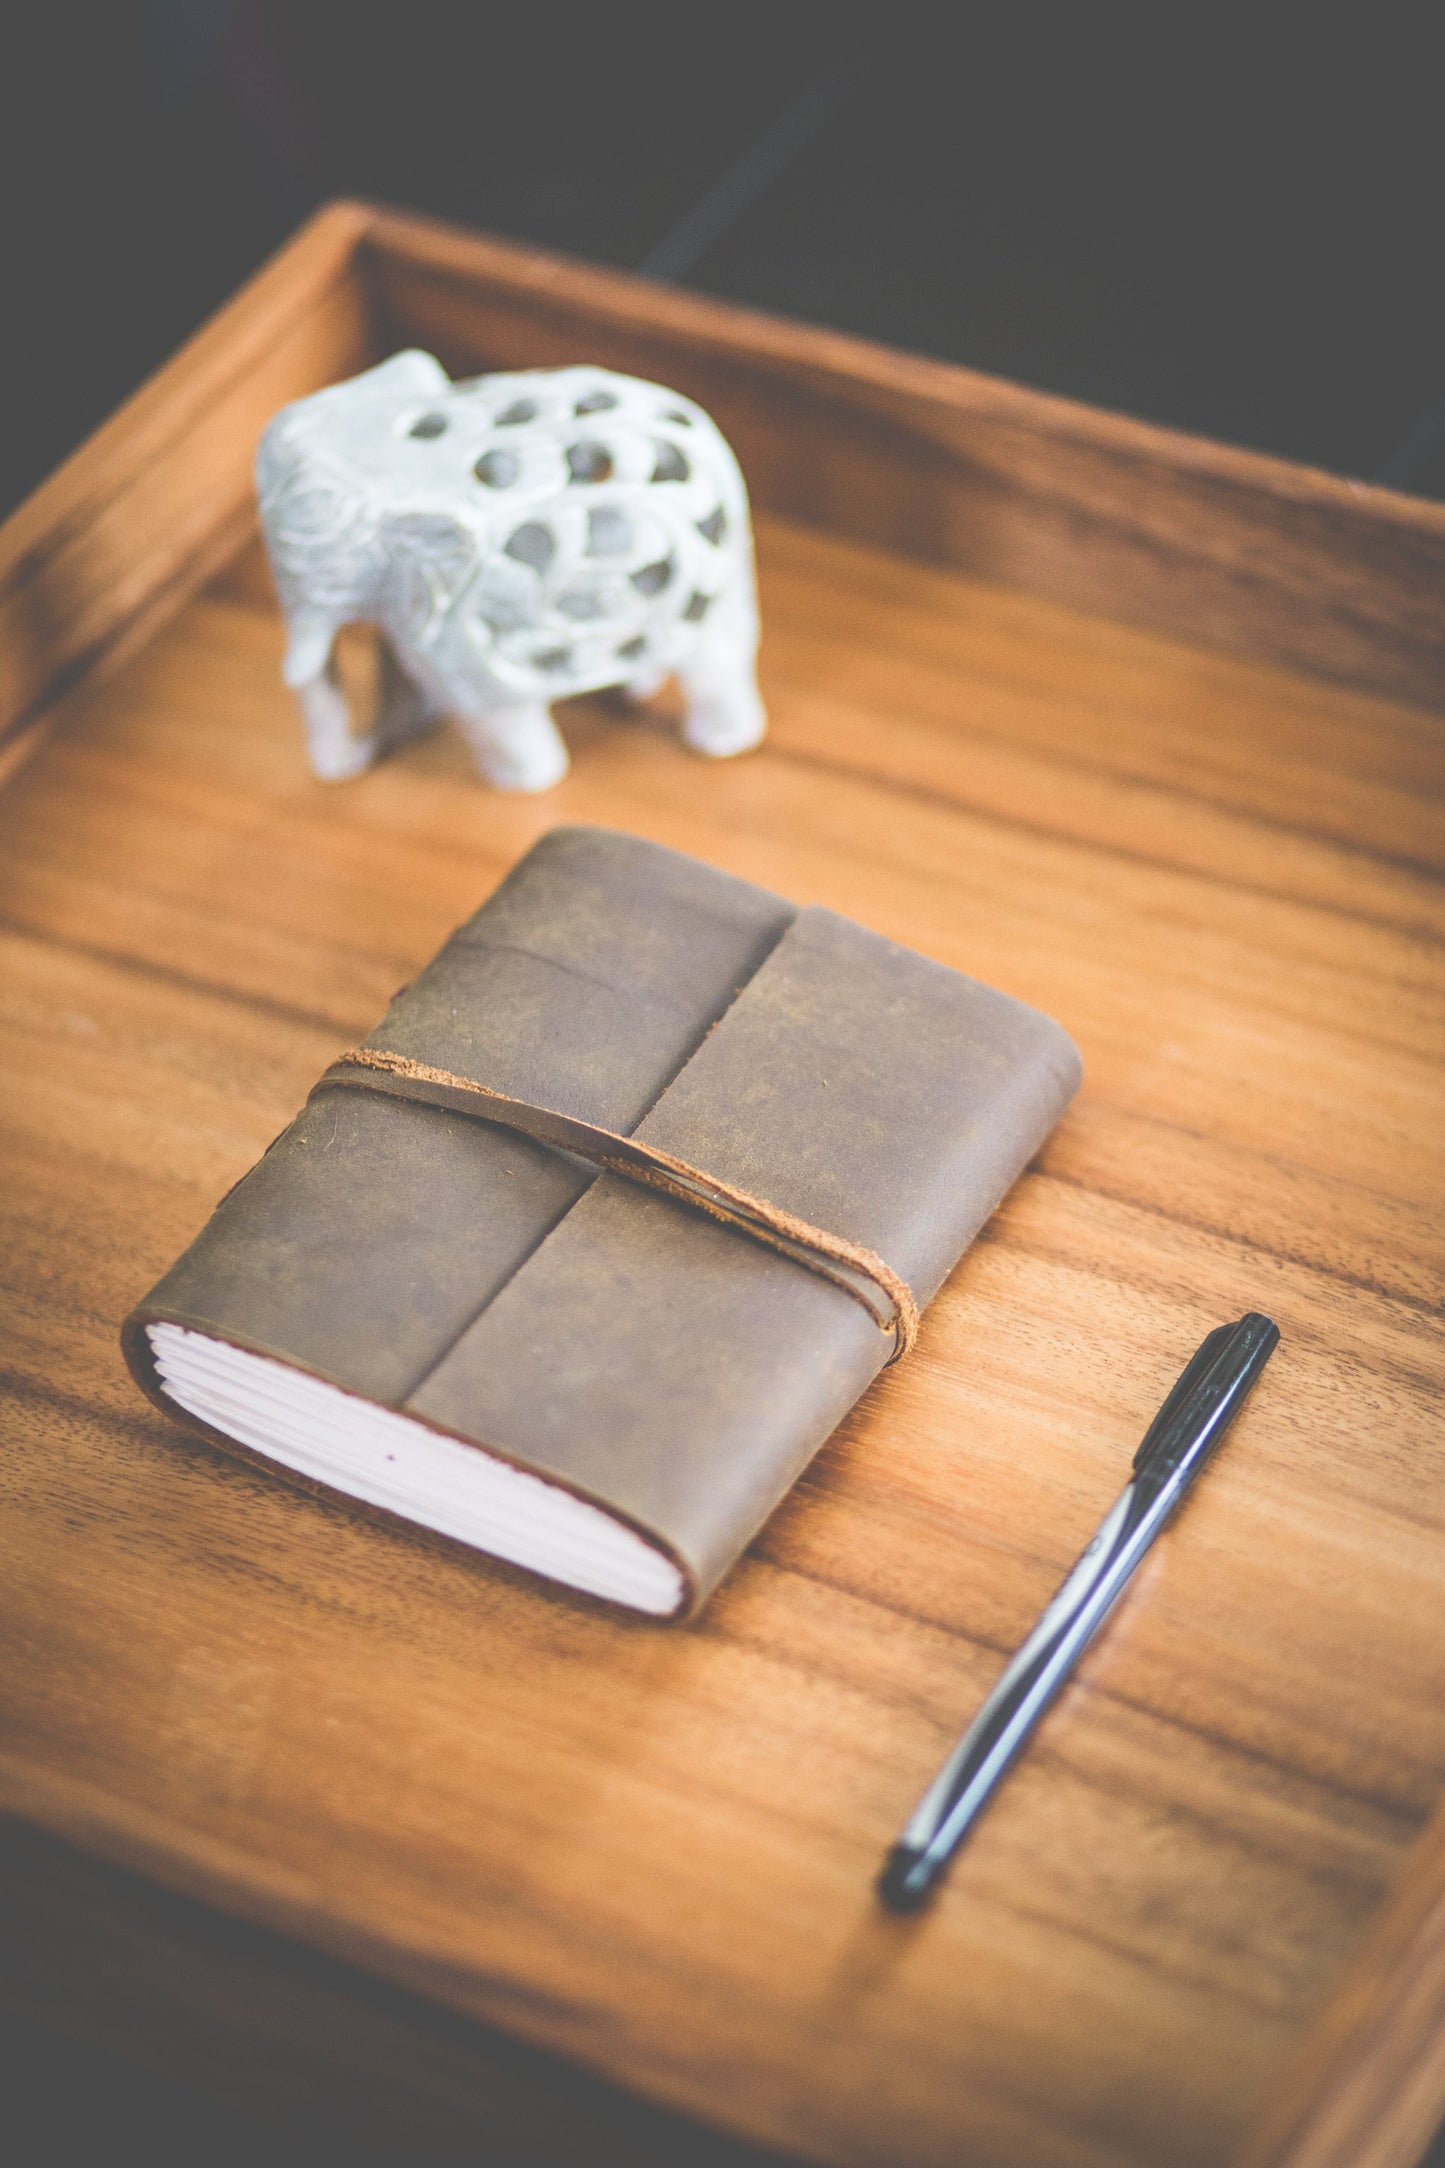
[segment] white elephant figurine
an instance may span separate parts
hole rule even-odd
[[[436,359],[415,349],[284,408],[266,428],[256,461],[261,520],[289,632],[283,675],[299,696],[315,773],[336,780],[366,769],[383,749],[449,713],[460,723],[483,773],[498,787],[537,792],[558,782],[569,761],[549,708],[560,697],[617,686],[646,699],[674,672],[684,692],[683,736],[698,752],[727,757],[758,743],[766,725],[755,674],[758,620],[747,494],[736,460],[718,429],[696,404],[659,386],[588,365],[450,380]],[[354,620],[376,624],[385,638],[382,709],[369,735],[355,733],[332,653],[338,629]]]

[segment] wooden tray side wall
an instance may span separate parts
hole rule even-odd
[[[365,243],[391,346],[412,342],[436,351],[455,373],[591,360],[670,381],[708,407],[735,445],[759,504],[834,531],[1090,611],[1430,705],[1445,705],[1445,508],[1080,406],[958,368],[407,219],[380,214]]]
[[[338,204],[321,213],[41,487],[0,529],[0,780],[25,756],[55,699],[76,683],[132,653],[239,549],[256,528],[252,471],[256,442],[268,417],[286,401],[365,366],[373,351],[370,303],[358,266],[357,243],[369,220],[359,207]]]
[[[673,379],[712,410],[736,443],[758,503],[819,525],[1082,608],[1437,707],[1445,704],[1445,508],[1115,417],[961,370],[359,204],[328,206],[0,529],[0,777],[67,686],[131,651],[233,553],[252,528],[251,467],[259,431],[275,408],[408,342],[430,346],[455,370],[532,366],[585,357]]]
[[[1238,2158],[1235,2168],[1413,2168],[1445,2119],[1445,1811],[1439,1811],[1415,1845],[1393,1889],[1318,2021],[1314,2024],[1276,2096]]]

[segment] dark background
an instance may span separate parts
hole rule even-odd
[[[1025,0],[860,6],[845,0],[593,1],[589,6],[482,0],[161,0],[81,6],[50,0],[9,34],[0,148],[5,172],[2,503],[17,501],[323,198],[343,191],[391,201],[945,357],[1085,400],[1365,478],[1445,495],[1445,153],[1439,5],[1143,5]]]
[[[1104,406],[1424,494],[1445,495],[1445,136],[1440,7],[1047,3],[864,6],[788,0],[659,5],[417,0],[375,8],[349,0],[163,0],[83,6],[50,0],[7,31],[1,77],[0,513],[20,499],[308,213],[337,192],[382,199],[940,356]],[[237,2111],[22,2020],[0,2022],[0,2081],[19,2168],[105,2156],[170,2163],[327,2159],[325,2128]],[[347,2154],[432,2167],[428,2144],[361,2146],[350,2132]]]

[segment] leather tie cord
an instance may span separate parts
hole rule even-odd
[[[477,1082],[385,1050],[362,1047],[348,1051],[322,1075],[314,1091],[335,1086],[379,1091],[496,1123],[573,1154],[602,1169],[664,1193],[731,1226],[840,1287],[867,1310],[881,1330],[894,1335],[893,1363],[909,1352],[917,1336],[920,1309],[909,1285],[874,1251],[815,1226],[777,1206],[657,1148],[583,1120],[505,1095]]]

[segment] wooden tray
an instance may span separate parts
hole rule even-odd
[[[422,2095],[501,2037],[751,2142],[834,2164],[1407,2164],[1445,2105],[1445,1837],[1410,1846],[1445,1790],[1445,1450],[1438,1424],[1440,817],[1445,509],[1151,429],[936,365],[360,206],[326,210],[14,518],[0,542],[0,724],[13,777],[0,800],[5,1402],[0,1803],[35,1845],[56,1839],[53,1921],[96,1902],[88,1859],[296,1940],[353,1970],[410,1991],[394,2054]],[[931,1310],[917,1357],[872,1390],[693,1630],[667,1633],[310,1500],[214,1454],[144,1406],[120,1368],[116,1322],[298,1104],[313,1078],[545,827],[563,818],[627,826],[867,923],[1042,1005],[1076,1033],[1088,1068],[1080,1102]],[[248,467],[259,428],[278,404],[408,342],[465,371],[590,358],[672,382],[706,403],[738,446],[758,507],[772,737],[759,756],[715,767],[684,755],[666,723],[583,702],[566,719],[575,773],[540,801],[488,793],[445,733],[341,788],[309,779],[254,540]],[[922,1920],[880,1916],[870,1878],[903,1813],[1096,1521],[1165,1385],[1206,1327],[1253,1305],[1278,1317],[1285,1344],[1216,1466]],[[638,2159],[598,2115],[563,2158]],[[36,2005],[38,1931],[6,1992]]]

